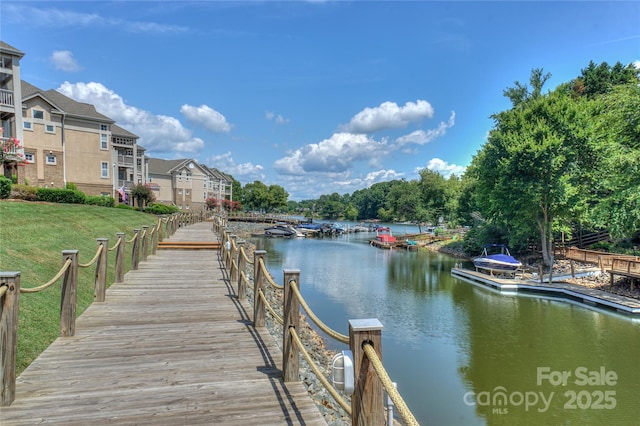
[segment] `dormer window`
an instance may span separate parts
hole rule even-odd
[[[40,119],[43,120],[44,118],[44,111],[40,110],[34,109],[32,111],[32,118],[36,119]]]

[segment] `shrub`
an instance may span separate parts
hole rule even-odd
[[[116,208],[121,209],[133,210],[135,210],[137,209],[133,207],[126,204],[118,204],[114,207]]]
[[[98,196],[86,196],[85,200],[85,204],[91,205],[95,205],[103,207],[115,207],[115,199],[110,196],[104,196],[100,195]]]
[[[37,188],[37,200],[41,201],[57,203],[80,204],[84,204],[86,198],[85,194],[79,191],[67,189],[47,188]]]
[[[4,176],[0,176],[0,199],[5,199],[9,197],[11,192],[11,181],[5,177]]]
[[[71,182],[67,182],[65,186],[65,190],[66,189],[77,191],[78,189],[76,184]]]
[[[143,210],[147,213],[158,215],[177,213],[179,210],[177,206],[167,205],[157,203],[152,203]]]
[[[25,200],[28,201],[37,201],[37,188],[32,186],[17,184],[12,186],[11,190],[11,194],[12,198]]]

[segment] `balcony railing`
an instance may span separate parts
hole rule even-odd
[[[14,95],[13,91],[5,89],[0,89],[0,105],[10,106],[14,106]]]
[[[119,165],[133,166],[134,162],[133,156],[122,155],[118,155],[118,160],[117,158],[118,164]]]

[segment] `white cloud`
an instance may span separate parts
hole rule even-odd
[[[63,71],[70,72],[78,71],[80,68],[71,51],[65,50],[60,51],[54,51],[52,54],[50,59],[55,69],[58,69]]]
[[[202,105],[198,107],[185,104],[181,107],[180,111],[189,122],[200,125],[206,129],[213,133],[219,133],[223,132],[227,133],[231,130],[231,126],[222,114],[206,105]]]
[[[633,64],[635,68],[640,70],[640,60],[637,60],[633,62]]]
[[[276,115],[274,112],[268,111],[265,113],[265,117],[267,120],[276,122],[278,124],[285,124],[289,122],[290,120],[286,118],[279,114]]]
[[[181,33],[189,30],[185,27],[162,24],[152,22],[136,21],[129,21],[118,18],[112,18],[103,16],[96,13],[85,13],[46,7],[40,8],[16,4],[3,4],[3,13],[10,17],[17,22],[27,22],[31,25],[43,27],[53,27],[57,28],[66,27],[116,28],[118,31],[122,31],[134,33]]]
[[[231,151],[226,153],[207,158],[206,164],[212,167],[214,167],[226,173],[230,174],[236,179],[241,182],[252,182],[256,180],[264,181],[267,177],[264,173],[264,167],[260,165],[255,165],[249,162],[246,163],[236,164],[232,157]]]
[[[405,127],[410,123],[416,122],[433,117],[434,110],[430,103],[424,100],[418,100],[415,102],[407,102],[403,107],[399,107],[395,102],[384,102],[380,106],[373,108],[368,107],[354,116],[347,125],[342,126],[342,130],[346,132],[361,133],[371,133],[385,129]]]
[[[452,112],[447,122],[440,122],[437,128],[426,130],[417,130],[407,135],[402,136],[396,139],[395,144],[402,146],[409,144],[414,144],[423,145],[433,141],[433,140],[446,134],[447,129],[451,128],[455,123],[455,112]]]
[[[126,104],[122,97],[100,83],[93,82],[87,83],[80,82],[76,83],[65,82],[56,90],[78,101],[93,104],[98,111],[115,120],[118,125],[140,136],[139,143],[148,150],[147,155],[152,155],[156,153],[172,153],[179,158],[184,154],[189,155],[198,153],[204,146],[204,140],[192,137],[191,131],[183,127],[179,120],[173,117],[155,114]]]
[[[432,171],[437,172],[446,178],[450,177],[452,175],[460,176],[465,173],[466,167],[453,164],[450,164],[443,160],[438,158],[433,158],[427,164],[426,168]],[[419,168],[416,170],[417,174],[423,168]]]
[[[297,175],[312,172],[337,173],[345,172],[352,167],[355,162],[366,161],[374,165],[379,163],[379,158],[389,152],[387,141],[376,141],[363,134],[337,133],[330,138],[315,144],[309,144],[292,152],[287,156],[274,162],[274,169],[282,174]]]

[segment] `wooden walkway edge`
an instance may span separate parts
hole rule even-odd
[[[16,399],[10,407],[0,407],[1,426],[38,424],[91,425],[108,424],[135,425],[327,425],[302,383],[284,383],[281,378],[282,354],[268,330],[254,327],[248,314],[253,309],[236,298],[217,250],[177,250],[165,249],[141,262],[138,270],[128,272],[123,283],[112,285],[107,291],[106,302],[92,304],[78,319],[75,336],[57,339],[18,377],[16,389]],[[215,239],[209,222],[204,222],[178,229],[170,241],[210,241]]]

